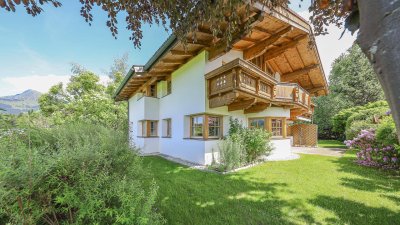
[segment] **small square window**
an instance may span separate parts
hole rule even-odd
[[[139,121],[138,128],[138,135],[140,135],[142,137],[157,137],[158,135],[158,121],[154,120],[141,120],[143,121]]]

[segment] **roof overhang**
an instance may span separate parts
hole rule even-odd
[[[153,82],[164,79],[187,62],[201,51],[205,50],[209,52],[208,56],[210,61],[224,54],[231,49],[243,51],[245,60],[262,62],[272,74],[278,72],[281,76],[282,81],[297,83],[309,92],[315,96],[328,94],[328,86],[316,45],[314,41],[311,27],[304,19],[290,9],[279,7],[272,10],[264,7],[259,3],[256,2],[251,9],[251,12],[246,21],[250,19],[253,21],[248,30],[244,29],[233,35],[232,44],[228,49],[226,46],[226,42],[220,38],[214,36],[207,25],[201,26],[196,34],[196,40],[188,39],[186,45],[182,44],[173,34],[168,38],[143,67],[143,72],[137,72],[133,67],[128,73],[117,90],[114,97],[117,101],[129,99],[133,95],[140,90],[143,85],[148,84],[149,80]],[[188,37],[193,37],[193,34],[189,34]]]

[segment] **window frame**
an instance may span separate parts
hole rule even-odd
[[[248,118],[248,127],[251,128],[252,128],[251,124],[252,120],[259,120],[263,119],[264,121],[264,125],[263,129],[264,129],[271,133],[273,138],[286,138],[287,136],[287,131],[286,124],[287,126],[286,117],[251,117],[253,118]],[[276,119],[274,120],[279,120],[281,121],[281,125],[280,130],[281,128],[280,134],[282,135],[272,135],[274,134],[272,130],[273,130],[272,124],[272,120]],[[274,128],[276,128],[275,126]]]
[[[273,137],[281,137],[285,136],[283,134],[284,131],[283,128],[284,124],[283,120],[285,119],[282,118],[271,118],[271,131],[270,131]],[[276,126],[276,122],[274,127],[274,121],[273,123],[274,119],[276,121],[280,121],[280,127],[278,126]],[[274,132],[275,132],[274,129],[279,129],[279,135],[275,135]]]
[[[251,122],[254,120],[263,120],[264,122],[264,127],[263,125],[262,129],[267,130],[267,118],[265,117],[251,117],[253,118],[249,118],[248,121],[248,127],[251,128],[255,128],[251,126]],[[262,128],[260,127],[255,127],[258,128]]]
[[[207,135],[208,133],[208,138],[213,139],[217,139],[221,137],[222,135],[221,133],[223,124],[222,117],[220,116],[210,115],[206,115],[207,128],[206,129],[208,130]],[[216,125],[210,126],[210,117],[218,119],[217,120],[218,125]],[[210,128],[217,128],[217,131],[218,135],[212,136],[210,134]]]
[[[190,138],[197,139],[202,139],[204,136],[204,115],[192,115],[194,116],[190,116]],[[194,119],[195,118],[202,118],[202,122],[201,125],[196,125],[196,127],[201,127],[202,133],[201,133],[202,135],[200,136],[194,135],[194,131],[195,127],[193,118]]]
[[[204,140],[213,139],[218,139],[222,138],[223,134],[223,116],[219,115],[209,114],[195,114],[189,116],[189,138],[192,139],[200,139]],[[194,135],[194,118],[202,118],[202,122],[201,126],[197,125],[197,127],[201,127],[202,132],[202,136]],[[218,126],[210,126],[209,119],[210,117],[217,118],[218,122]],[[215,136],[209,136],[210,130],[210,128],[216,128],[218,129],[217,133],[219,134]]]
[[[141,123],[141,132],[139,136],[139,133],[137,137],[148,138],[152,138],[159,137],[158,134],[158,120],[140,120],[139,123]],[[154,124],[153,130],[154,132],[153,134],[152,130],[152,124]]]

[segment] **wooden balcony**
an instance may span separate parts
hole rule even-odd
[[[228,111],[240,110],[244,110],[244,113],[251,113],[263,111],[270,106],[283,106],[299,110],[303,113],[311,113],[311,95],[296,83],[280,83],[271,75],[263,71],[253,64],[238,58],[212,71],[205,75],[208,86],[209,107],[214,108],[224,106],[228,106]]]

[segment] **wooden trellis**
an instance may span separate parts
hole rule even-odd
[[[295,124],[297,125],[290,126],[290,130],[291,134],[293,137],[293,145],[296,146],[304,146],[317,147],[318,135],[318,126],[314,124]]]

